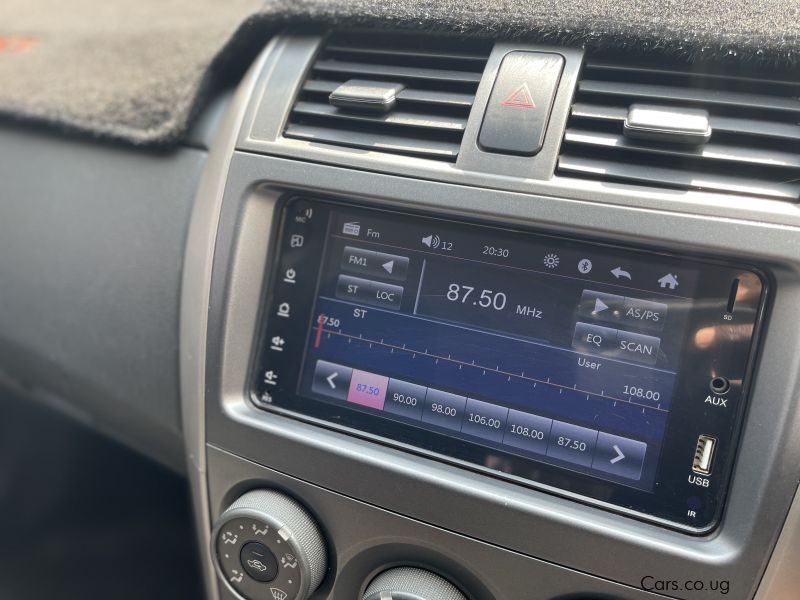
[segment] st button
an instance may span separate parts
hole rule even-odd
[[[507,54],[502,61],[486,109],[478,140],[480,147],[487,152],[533,156],[541,150],[554,99],[563,69],[564,59],[561,55],[550,53],[515,51]]]

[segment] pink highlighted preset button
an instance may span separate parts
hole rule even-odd
[[[347,401],[379,410],[383,410],[389,378],[375,374],[353,369],[347,400]]]

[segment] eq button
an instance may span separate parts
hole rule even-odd
[[[617,337],[617,330],[615,329],[587,323],[577,322],[573,337],[572,346],[577,351],[598,355],[609,355],[615,352],[615,344]]]

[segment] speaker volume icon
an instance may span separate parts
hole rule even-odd
[[[422,243],[426,246],[433,249],[437,249],[441,243],[441,238],[437,235],[433,234],[422,238]]]

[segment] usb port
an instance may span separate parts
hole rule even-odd
[[[697,444],[692,467],[693,471],[703,475],[707,475],[711,473],[711,469],[713,457],[716,445],[716,439],[706,435],[700,435]]]

